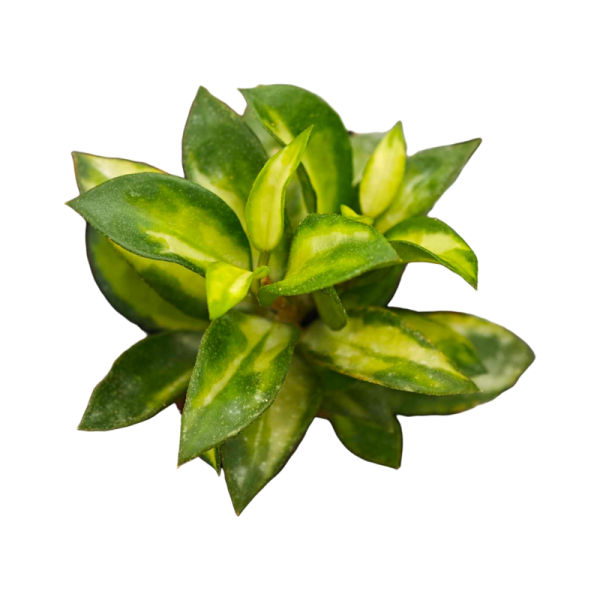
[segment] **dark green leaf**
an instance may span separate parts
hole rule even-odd
[[[328,287],[313,293],[313,297],[320,317],[332,330],[336,331],[341,329],[347,324],[347,315],[343,305],[334,287]]]
[[[387,306],[394,296],[406,267],[406,265],[395,265],[393,266],[365,273],[345,283],[338,287],[338,291],[341,300],[346,310],[358,309],[370,306]]]

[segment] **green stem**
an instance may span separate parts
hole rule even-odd
[[[256,268],[259,268],[263,266],[267,266],[268,264],[270,252],[268,251],[261,251],[257,263]],[[261,284],[261,279],[255,279],[251,285],[251,289],[254,294],[257,295]]]

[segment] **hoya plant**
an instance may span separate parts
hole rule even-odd
[[[73,156],[80,195],[68,204],[87,221],[86,240],[88,258],[95,281],[109,303],[148,335],[118,357],[107,376],[95,387],[79,428],[88,431],[113,430],[145,421],[174,403],[182,413],[178,465],[200,458],[224,476],[237,514],[284,466],[317,416],[329,421],[342,444],[354,454],[372,463],[399,468],[402,454],[402,432],[397,416],[457,414],[489,401],[513,386],[535,358],[527,344],[503,327],[476,316],[453,312],[424,312],[389,306],[408,263],[431,262],[451,270],[476,289],[478,265],[474,252],[454,229],[427,214],[456,179],[481,142],[477,139],[409,154],[400,121],[385,133],[349,133],[337,113],[319,96],[292,85],[270,85],[241,90],[248,106],[242,117],[201,87],[193,103],[183,134],[183,179],[144,163],[75,152]]]

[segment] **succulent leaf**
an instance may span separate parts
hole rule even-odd
[[[275,249],[283,238],[285,223],[285,204],[287,187],[298,166],[306,148],[312,128],[312,126],[299,135],[289,144],[268,160],[254,182],[245,208],[248,236],[254,248],[262,252],[269,252]]]
[[[404,324],[401,316],[387,309],[373,307],[359,312],[349,313],[347,326],[339,331],[333,331],[321,321],[316,321],[309,326],[302,338],[302,346],[307,356],[320,365],[355,378],[399,390],[412,391],[434,395],[446,395],[477,392],[478,388],[471,380],[457,369],[443,353],[419,334]]]
[[[179,457],[179,465],[183,464],[232,437],[256,420],[272,403],[283,384],[300,331],[293,325],[277,322],[253,315],[233,311],[212,322],[204,335],[192,376],[183,413]]]
[[[395,249],[402,263],[419,262],[437,263],[458,274],[476,289],[477,288],[478,262],[475,254],[463,239],[451,228],[440,220],[434,218],[421,216],[411,218],[401,222],[386,233],[386,237]]]
[[[378,132],[361,134],[353,132],[349,132],[353,158],[353,185],[358,187],[363,176],[364,170],[371,156],[380,142],[386,134],[385,132]]]
[[[200,87],[190,111],[183,135],[183,164],[186,178],[213,192],[228,204],[234,211],[243,225],[245,225],[245,205],[253,183],[267,159],[267,155],[258,139],[241,117],[225,104],[210,94],[204,87]]]
[[[328,327],[335,331],[342,329],[347,323],[347,315],[343,305],[334,287],[328,287],[313,293],[313,297],[320,317],[326,323]]]
[[[240,90],[262,124],[276,139],[285,144],[289,144],[295,137],[312,125],[314,129],[302,161],[316,194],[317,202],[316,208],[318,213],[336,213],[342,203],[347,204],[351,194],[352,174],[352,152],[347,132],[338,114],[320,97],[304,89],[290,85],[270,85]]]
[[[238,516],[249,503],[267,483],[281,471],[300,443],[317,412],[321,401],[321,391],[315,375],[310,367],[298,355],[294,355],[287,375],[282,387],[273,403],[259,419],[222,445],[223,465],[228,489]]]
[[[291,247],[288,268],[285,278],[279,282],[262,287],[259,292],[259,300],[263,306],[268,306],[279,296],[288,296],[308,293],[341,283],[370,270],[385,267],[398,262],[396,253],[384,237],[372,227],[346,218],[340,215],[325,215],[311,214],[302,223],[296,232]]]
[[[174,262],[203,275],[210,262],[221,261],[246,269],[251,268],[251,256],[248,241],[240,223],[232,209],[213,193],[191,182],[172,176],[154,173],[143,173],[124,176],[105,182],[67,203],[93,226],[119,245],[132,252],[153,259]]]

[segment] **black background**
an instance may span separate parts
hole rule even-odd
[[[509,494],[496,482],[510,480],[512,467],[522,459],[509,441],[521,438],[518,411],[531,397],[533,376],[529,373],[519,387],[491,405],[457,417],[401,419],[405,435],[405,455],[400,473],[363,463],[341,447],[327,422],[316,421],[288,467],[248,509],[243,519],[266,519],[285,511],[286,519],[303,514],[311,520],[325,520],[336,513],[347,516],[376,515],[378,519],[396,518],[412,506],[421,517],[459,518],[465,511],[486,511],[483,494]],[[441,201],[434,213],[453,225],[475,247],[481,262],[481,290],[478,294],[444,269],[417,265],[409,267],[394,304],[423,309],[443,308],[470,311],[505,324],[536,346],[527,294],[515,286],[515,269],[528,242],[526,231],[532,223],[514,216],[526,199],[516,194],[506,168],[514,158],[506,154],[506,125],[478,105],[475,97],[468,104],[457,97],[411,97],[385,85],[352,86],[297,81],[326,97],[340,111],[348,127],[356,131],[385,130],[398,119],[404,119],[410,151],[482,135],[485,141],[458,182]],[[179,415],[172,408],[146,424],[110,434],[73,433],[92,386],[104,375],[114,357],[143,334],[115,314],[98,293],[88,271],[83,248],[83,221],[65,208],[58,241],[62,249],[60,279],[66,296],[61,326],[61,340],[70,351],[61,382],[63,422],[60,427],[72,452],[78,488],[88,507],[107,502],[146,503],[160,495],[162,508],[233,519],[223,482],[199,461],[175,471]],[[183,125],[197,82],[137,87],[133,78],[127,86],[97,86],[74,98],[63,98],[69,109],[62,116],[53,155],[61,201],[76,195],[68,151],[72,149],[142,160],[180,175],[179,144]],[[241,112],[244,104],[235,87],[204,81],[210,90]],[[471,497],[474,486],[481,491],[481,497]]]

